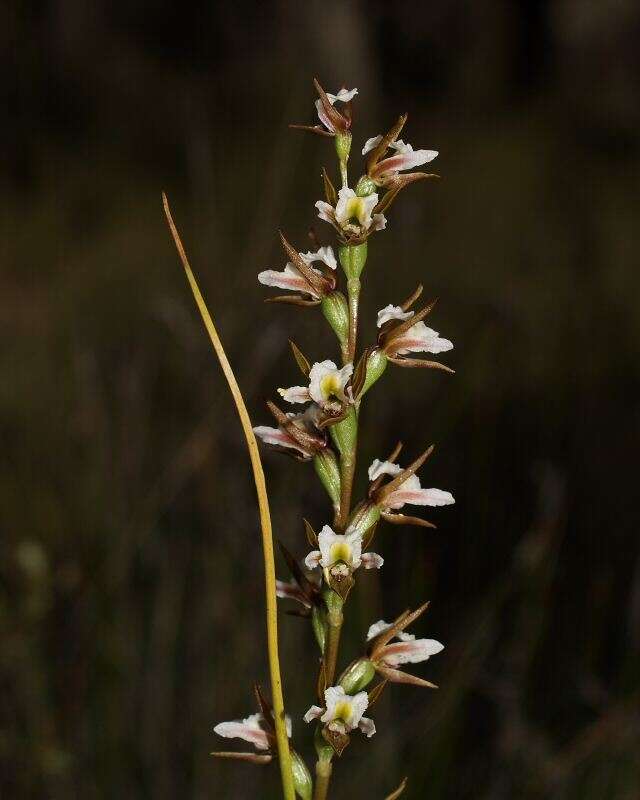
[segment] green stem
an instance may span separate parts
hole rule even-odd
[[[332,771],[332,765],[331,761],[318,760],[316,764],[316,778],[314,796],[314,800],[326,800]]]
[[[327,637],[324,660],[326,680],[327,687],[333,685],[333,681],[335,676],[337,661],[341,632],[344,618],[341,610],[335,609],[328,612],[327,619]]]
[[[352,363],[355,357],[357,338],[358,323],[359,303],[359,299],[361,286],[360,279],[356,278],[349,278],[347,283],[349,312],[349,324],[348,345],[347,349],[348,355],[348,361]]]

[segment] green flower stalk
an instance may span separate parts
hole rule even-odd
[[[290,781],[283,775],[283,793],[289,799],[292,786],[302,800],[325,800],[339,772],[334,763],[347,749],[351,736],[359,731],[369,740],[376,732],[375,721],[366,714],[389,683],[436,688],[428,681],[405,671],[404,665],[423,662],[444,648],[435,639],[420,639],[406,630],[426,609],[428,603],[389,622],[380,619],[369,627],[360,656],[340,670],[340,646],[344,619],[363,570],[379,570],[385,562],[382,556],[368,548],[383,523],[435,527],[430,521],[400,512],[405,505],[437,507],[453,504],[455,498],[446,490],[423,487],[417,473],[434,450],[432,445],[404,468],[397,463],[402,445],[398,445],[385,460],[375,459],[368,469],[369,482],[365,497],[353,499],[361,421],[369,390],[382,379],[389,364],[453,371],[442,363],[421,358],[415,354],[448,352],[454,345],[424,323],[435,301],[416,311],[412,307],[421,295],[422,285],[404,301],[389,304],[378,312],[375,329],[360,318],[360,298],[371,248],[369,240],[387,227],[386,214],[402,189],[414,182],[438,177],[431,173],[410,171],[435,159],[437,151],[415,149],[399,137],[408,118],[403,114],[386,134],[367,139],[362,147],[363,171],[352,189],[349,184],[348,165],[353,162],[352,102],[358,90],[342,88],[335,94],[327,93],[316,80],[318,124],[294,126],[334,140],[340,186],[337,191],[327,170],[323,170],[324,198],[315,204],[319,219],[329,224],[334,240],[304,253],[280,234],[286,258],[284,268],[263,270],[258,277],[261,284],[286,291],[270,300],[319,310],[335,335],[339,357],[309,360],[297,345],[290,343],[304,380],[278,391],[282,401],[293,408],[287,411],[272,401],[267,403],[277,425],[254,427],[255,435],[268,445],[289,453],[300,461],[312,461],[318,478],[331,500],[333,517],[322,521],[318,535],[305,519],[306,538],[312,549],[300,562],[283,547],[282,551],[294,579],[288,583],[278,581],[273,594],[300,604],[298,614],[308,620],[310,632],[321,651],[321,668],[312,688],[313,700],[302,720],[314,724],[315,782],[298,749],[283,743],[285,720],[282,701],[274,711],[260,694],[261,714],[216,726],[218,735],[249,740],[257,752],[234,754],[242,760],[266,765],[276,753]],[[358,355],[358,336],[368,335],[368,345]],[[400,797],[407,781],[403,781],[388,797]],[[286,722],[286,734],[291,738],[294,726]]]

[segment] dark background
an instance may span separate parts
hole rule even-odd
[[[389,369],[363,406],[359,490],[367,464],[402,438],[409,458],[434,440],[439,449],[423,471],[425,483],[454,491],[458,504],[432,513],[439,530],[381,527],[375,543],[387,562],[380,574],[364,574],[352,596],[342,658],[354,657],[369,623],[432,599],[418,632],[444,641],[446,650],[418,672],[440,684],[439,692],[394,686],[374,709],[378,733],[369,743],[357,737],[335,770],[334,797],[383,797],[408,773],[410,798],[634,798],[640,795],[638,688],[640,665],[640,556],[637,537],[640,199],[640,11],[635,0],[532,2],[350,2],[179,3],[166,0],[15,2],[0,7],[0,217],[2,221],[0,441],[0,795],[9,798],[238,798],[278,796],[277,770],[214,761],[207,753],[221,745],[212,725],[252,713],[251,683],[267,680],[258,517],[246,451],[230,397],[197,317],[163,219],[159,194],[165,188],[256,423],[268,421],[262,399],[299,380],[286,341],[292,335],[313,360],[335,357],[334,342],[316,312],[264,305],[256,272],[285,263],[275,233],[281,225],[302,250],[321,192],[320,167],[335,168],[331,142],[287,129],[287,122],[313,122],[313,75],[330,90],[357,85],[351,175],[357,179],[361,144],[408,110],[406,141],[442,152],[435,165],[445,180],[409,188],[390,211],[388,230],[373,237],[365,276],[363,342],[372,339],[376,309],[407,296],[419,280],[440,302],[429,323],[456,344],[446,360],[458,374]],[[300,558],[307,552],[301,516],[323,525],[329,509],[311,468],[264,453],[276,532]],[[282,617],[282,658],[295,739],[312,766],[311,731],[299,718],[312,701],[317,653],[303,621]]]

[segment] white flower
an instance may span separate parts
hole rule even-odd
[[[417,505],[440,506],[452,504],[456,501],[450,492],[434,488],[422,488],[418,475],[412,474],[396,489],[384,498],[384,510],[396,510],[407,504]],[[382,462],[376,459],[370,465],[368,473],[371,481],[384,474],[395,476],[403,470],[399,465],[388,462]]]
[[[363,716],[368,706],[368,695],[366,691],[362,691],[352,696],[347,694],[341,686],[335,686],[326,688],[324,693],[325,701],[325,709],[313,705],[305,714],[304,721],[309,722],[319,717],[333,732],[344,733],[358,728],[369,738],[374,735],[376,731],[374,722],[370,719]]]
[[[358,92],[357,88],[355,89],[349,90],[342,88],[337,94],[325,93],[332,106],[337,102],[349,102]],[[325,112],[322,102],[319,98],[315,103],[319,120],[330,133],[335,134],[337,129],[335,127]]]
[[[365,197],[358,197],[353,189],[346,187],[342,187],[338,193],[338,201],[335,210],[335,218],[339,225],[343,227],[353,219],[357,219],[361,227],[367,230],[372,226],[372,212],[378,202],[378,195],[374,193]]]
[[[307,280],[292,263],[287,263],[282,271],[272,270],[264,270],[258,274],[258,279],[261,284],[286,290],[306,293],[315,299],[320,299],[320,295],[312,288]],[[320,275],[319,271],[314,269]]]
[[[339,230],[346,230],[354,232],[366,231],[370,229],[374,231],[382,230],[386,228],[387,221],[383,213],[374,214],[373,210],[378,202],[378,197],[375,193],[363,198],[357,196],[354,190],[343,186],[338,193],[338,200],[335,208],[325,201],[318,201],[314,204],[318,211],[318,218],[334,226]],[[357,220],[358,228],[352,221]]]
[[[285,418],[295,424],[283,424],[279,427],[259,426],[253,428],[254,434],[264,442],[269,445],[296,450],[309,459],[316,451],[315,444],[322,447],[322,438],[317,432],[317,424],[319,420],[320,410],[316,404],[311,404],[301,413],[287,413]],[[299,430],[301,435],[297,436]]]
[[[372,166],[369,173],[373,180],[380,183],[385,183],[391,178],[397,176],[399,172],[414,168],[430,162],[438,156],[438,151],[422,149],[415,151],[409,143],[405,143],[400,139],[389,144],[389,148],[395,150],[395,154],[379,161]],[[363,148],[362,154],[364,155],[374,149],[382,139],[382,135],[368,139]]]
[[[258,274],[258,281],[264,285],[308,294],[315,299],[320,299],[320,294],[310,284],[306,277],[301,273],[293,263],[287,262],[282,271],[272,270],[264,270]],[[318,277],[322,277],[322,273],[311,265],[317,262],[321,262],[334,271],[338,267],[333,250],[329,245],[315,252],[299,253],[300,257],[313,271]]]
[[[399,640],[388,644],[381,649],[378,655],[378,661],[389,667],[394,668],[406,663],[419,663],[442,651],[445,646],[436,640],[430,639],[416,639],[415,635],[401,631],[393,638]],[[390,623],[381,620],[372,625],[369,630],[367,636],[368,641],[392,627]]]
[[[314,401],[320,404],[324,403],[332,397],[336,397],[343,402],[348,402],[344,390],[353,372],[353,364],[349,363],[339,369],[333,361],[326,360],[322,362],[315,362],[309,373],[309,394]]]
[[[403,355],[413,352],[422,352],[439,353],[448,351],[453,348],[453,344],[450,340],[440,337],[439,333],[432,329],[426,326],[424,322],[418,321],[399,336],[392,339],[390,345],[394,355]]]
[[[263,714],[254,714],[243,720],[224,722],[220,723],[214,727],[214,732],[225,738],[240,738],[254,745],[257,750],[268,750],[270,746],[267,733],[260,725],[264,720]],[[286,720],[287,736],[291,737],[292,727],[291,720],[287,715]]]
[[[378,311],[377,318],[377,327],[380,328],[389,320],[399,320],[403,321],[412,317],[414,313],[413,311],[408,311],[404,312],[400,306],[394,306],[390,304]]]
[[[339,409],[341,403],[351,402],[344,391],[353,372],[353,364],[349,363],[339,369],[331,359],[314,363],[309,374],[309,386],[296,386],[285,389],[281,388],[277,390],[288,403],[303,403],[313,400],[325,409],[334,410]],[[332,398],[336,398],[340,403],[335,402]]]
[[[380,568],[384,562],[381,556],[375,553],[362,553],[362,535],[356,531],[348,531],[344,534],[336,534],[329,525],[325,525],[318,536],[318,543],[319,549],[309,553],[305,559],[306,566],[310,569],[320,566],[325,569],[330,569],[335,566],[344,564],[351,573],[362,565],[365,569]]]
[[[267,426],[258,426],[253,428],[254,434],[264,442],[271,445],[296,450],[305,456],[309,453],[295,441],[295,440],[287,431],[280,428],[275,428]]]

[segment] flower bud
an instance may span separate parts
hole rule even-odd
[[[334,425],[330,426],[329,430],[334,443],[341,454],[349,454],[355,449],[357,438],[357,417],[354,405],[348,407],[347,413],[345,418]]]
[[[367,257],[367,241],[357,245],[346,245],[339,248],[339,259],[342,267],[348,279],[358,278],[364,268]]]
[[[354,695],[365,688],[373,680],[376,671],[374,665],[369,659],[362,658],[355,661],[347,668],[339,679],[339,683],[348,695]]]
[[[365,197],[370,195],[374,193],[377,189],[376,185],[373,180],[366,175],[362,175],[356,186],[355,190],[357,197]]]
[[[348,338],[349,326],[349,313],[346,299],[342,293],[338,291],[333,291],[322,298],[321,305],[322,312],[332,328],[341,344],[345,344]]]
[[[350,152],[352,139],[352,134],[348,131],[343,132],[337,132],[335,138],[335,146],[337,155],[340,162],[343,163],[348,160]]]
[[[387,367],[388,359],[384,351],[380,349],[376,348],[369,355],[366,366],[366,374],[364,383],[359,395],[359,400],[368,390],[382,375]]]
[[[312,800],[313,785],[310,773],[304,761],[296,751],[292,749],[291,754],[292,773],[295,791],[298,796],[304,800]]]
[[[379,508],[373,504],[368,502],[362,504],[355,509],[349,521],[348,528],[349,531],[357,531],[363,538],[373,524],[377,522],[381,513]]]

